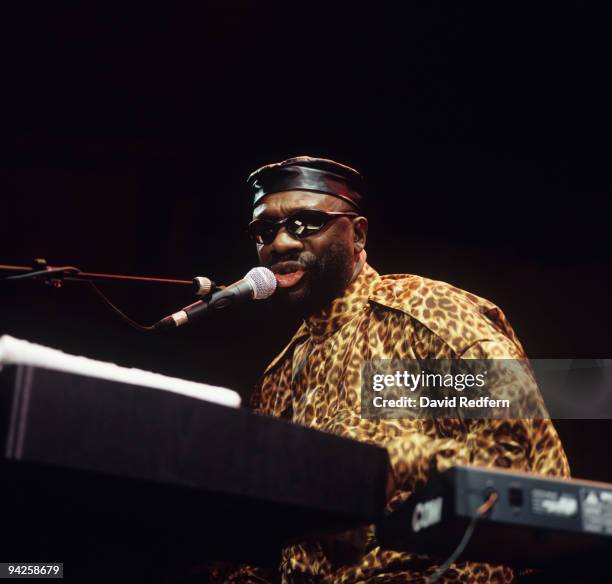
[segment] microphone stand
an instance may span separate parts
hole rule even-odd
[[[193,286],[193,280],[183,280],[120,275],[83,272],[79,268],[72,266],[54,267],[48,266],[46,260],[42,259],[36,259],[33,266],[0,265],[0,272],[9,272],[12,274],[1,279],[4,280],[16,280],[33,279],[49,283],[60,288],[63,281],[73,281],[86,280],[91,282],[100,281],[128,281],[158,284],[183,285]]]
[[[62,288],[64,281],[79,281],[88,283],[107,306],[134,328],[142,332],[159,332],[158,328],[154,326],[144,326],[132,320],[111,302],[97,287],[94,282],[122,281],[178,286],[191,286],[197,290],[200,286],[195,280],[184,280],[108,274],[85,272],[74,266],[53,267],[48,265],[45,259],[36,258],[32,266],[0,265],[0,273],[9,272],[8,276],[0,277],[0,282],[23,280],[30,280],[41,281],[56,288]],[[211,281],[211,288],[206,297],[215,290],[215,285]]]

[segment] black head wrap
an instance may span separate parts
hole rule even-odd
[[[360,211],[363,205],[363,179],[360,173],[353,168],[329,159],[317,158],[306,156],[300,156],[261,167],[249,175],[247,182],[253,194],[253,207],[259,205],[264,197],[273,193],[294,190],[303,190],[332,195],[348,202]]]

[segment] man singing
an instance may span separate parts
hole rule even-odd
[[[363,216],[364,190],[360,173],[335,161],[304,156],[265,166],[252,173],[247,181],[252,193],[253,216],[248,230],[256,245],[260,263],[274,271],[279,288],[271,301],[286,304],[303,318],[303,322],[287,346],[267,367],[252,396],[252,407],[256,413],[284,418],[305,426],[385,447],[390,457],[388,504],[390,509],[435,473],[457,463],[495,466],[564,477],[569,476],[569,466],[557,433],[548,419],[364,419],[360,413],[361,369],[366,359],[526,359],[523,348],[501,310],[491,302],[450,285],[413,275],[380,275],[366,262],[367,219]],[[360,583],[365,582],[423,582],[439,568],[435,561],[425,556],[380,548],[373,527],[291,546],[283,550],[279,568],[282,582]],[[457,582],[510,582],[515,576],[510,567],[462,562],[452,565],[443,578]],[[256,568],[244,567],[224,579],[236,582],[263,581]]]

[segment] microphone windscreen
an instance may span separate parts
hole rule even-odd
[[[253,290],[253,298],[257,300],[261,299],[265,299],[271,296],[276,291],[277,282],[273,272],[267,268],[263,267],[258,267],[251,269],[243,278],[251,283]]]

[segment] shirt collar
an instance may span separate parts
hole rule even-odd
[[[279,365],[287,356],[291,354],[296,345],[303,342],[311,336],[318,340],[334,332],[360,312],[367,304],[377,285],[382,281],[380,275],[366,262],[362,269],[346,290],[342,296],[334,300],[327,308],[308,318],[303,322],[287,345],[265,369],[264,376]]]
[[[368,299],[376,286],[380,281],[380,276],[370,265],[366,263],[359,274],[347,288],[342,296],[335,299],[319,312],[305,319],[304,325],[313,338],[318,339],[328,336],[336,331],[362,311],[368,303]]]

